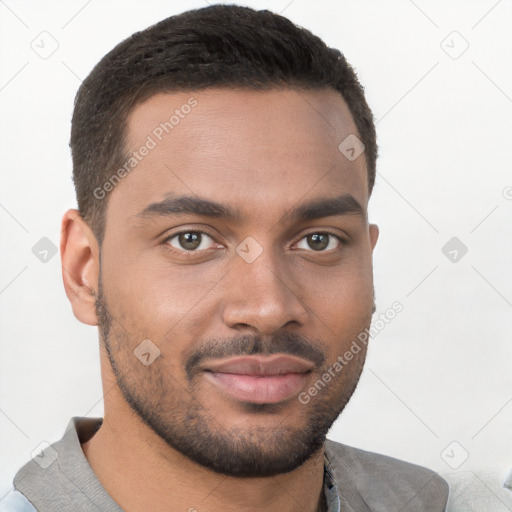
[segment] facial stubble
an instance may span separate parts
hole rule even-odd
[[[96,301],[96,310],[101,343],[107,355],[118,385],[125,400],[141,421],[172,448],[196,463],[215,472],[234,477],[268,477],[293,471],[323,449],[327,433],[344,408],[355,390],[364,362],[366,350],[362,350],[344,371],[350,375],[343,377],[343,386],[330,385],[329,389],[323,389],[307,405],[294,403],[266,404],[238,403],[237,408],[247,419],[242,427],[223,425],[211,410],[202,403],[197,379],[190,379],[182,384],[170,369],[169,361],[164,357],[159,357],[149,366],[143,365],[132,352],[141,340],[122,326],[112,315],[103,291],[101,269],[100,265],[99,286]],[[275,338],[278,344],[264,346],[255,342],[246,353],[265,353],[274,352],[277,345],[283,346],[282,339]],[[296,411],[300,406],[300,421],[286,422],[286,410]],[[265,428],[250,419],[266,415],[271,426]],[[323,364],[318,370],[318,377],[324,374],[330,365],[323,357]],[[300,342],[290,346],[306,346],[304,339],[300,337]],[[190,355],[183,364],[184,369],[194,356]]]

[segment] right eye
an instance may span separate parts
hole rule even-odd
[[[171,246],[179,252],[184,253],[200,252],[209,248],[208,243],[214,241],[205,231],[191,230],[175,233],[164,240],[163,243]]]

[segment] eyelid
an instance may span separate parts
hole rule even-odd
[[[298,243],[308,236],[314,234],[327,234],[334,238],[338,241],[341,246],[348,244],[348,240],[338,233],[333,231],[329,229],[316,229],[303,234],[301,236],[296,243]],[[315,254],[329,254],[340,249],[339,248],[332,249],[325,251],[315,251],[312,249],[306,252],[311,252]]]
[[[207,236],[215,243],[217,243],[214,236],[205,230],[203,229],[184,229],[173,233],[163,239],[162,244],[169,245],[171,249],[170,250],[175,253],[189,255],[203,253],[210,249],[193,250],[179,249],[170,245],[169,241],[180,235],[186,233],[199,233]]]
[[[194,250],[178,249],[170,245],[168,242],[181,234],[193,232],[208,236],[213,242],[219,244],[216,240],[214,235],[213,235],[206,230],[197,228],[187,228],[174,232],[163,239],[162,244],[169,245],[171,252],[181,255],[190,255],[204,253],[210,249]],[[329,229],[317,228],[307,232],[302,233],[294,245],[302,241],[303,239],[312,234],[327,234],[338,240],[341,247],[349,242],[342,235]],[[322,251],[306,250],[306,252],[311,252],[315,254],[327,254],[339,250],[339,246],[338,248]]]

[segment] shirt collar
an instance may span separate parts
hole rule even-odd
[[[326,499],[327,507],[326,512],[340,512],[341,508],[339,490],[335,478],[334,474],[334,470],[326,454],[324,452],[324,482],[323,491]]]
[[[57,449],[59,463],[51,465],[44,473],[55,472],[53,476],[56,482],[64,481],[81,489],[80,497],[86,501],[86,505],[93,508],[111,512],[122,512],[121,509],[103,487],[92,470],[82,450],[80,443],[89,440],[102,425],[102,418],[91,418],[73,417],[69,422],[64,436],[59,442],[53,445]],[[324,468],[323,491],[325,498],[326,508],[324,512],[341,512],[341,502],[346,503],[340,493],[335,477],[334,469],[327,455],[324,450]],[[41,468],[32,461],[18,472],[15,479],[15,485],[18,490],[30,496],[35,490],[30,483],[34,479],[34,485],[41,479],[36,477]],[[24,472],[34,473],[31,478],[26,478]],[[51,510],[44,507],[40,510]],[[96,503],[101,504],[98,508]]]

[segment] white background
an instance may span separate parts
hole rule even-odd
[[[512,510],[512,503],[500,486],[512,466],[512,94],[512,0],[450,1],[402,0],[384,1],[269,0],[238,3],[280,12],[341,50],[357,71],[376,119],[380,152],[377,181],[370,205],[370,220],[380,225],[381,235],[374,256],[377,315],[399,300],[405,309],[372,340],[366,366],[356,394],[329,434],[331,439],[429,466],[453,482],[460,481],[488,504],[474,510]],[[43,264],[32,252],[32,247],[44,236],[58,246],[61,216],[68,207],[76,207],[68,144],[74,95],[80,83],[105,53],[126,36],[170,15],[207,4],[202,1],[69,1],[65,2],[1,0],[0,5],[0,222],[1,228],[0,285],[0,499],[11,487],[12,476],[41,442],[59,440],[71,416],[103,416],[97,330],[79,323],[73,315],[62,285],[59,254]],[[466,254],[453,263],[441,250],[454,235],[469,248]],[[52,41],[40,32],[49,32],[59,48],[44,60],[30,47],[45,37],[47,49]]]

